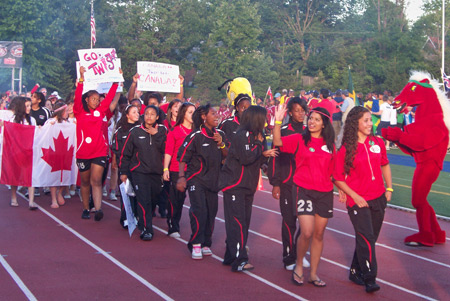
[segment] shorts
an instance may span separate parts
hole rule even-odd
[[[295,184],[293,191],[293,197],[295,201],[293,203],[295,207],[295,212],[297,212],[297,215],[314,215],[316,214],[324,218],[329,218],[333,217],[333,191],[325,192],[318,191],[314,190],[305,189],[296,185]]]
[[[389,121],[380,121],[379,125],[378,126],[376,131],[376,135],[381,136],[381,131],[382,129],[390,127],[391,125]],[[395,126],[393,125],[392,125],[393,127]]]
[[[82,172],[90,170],[91,166],[91,164],[95,164],[104,167],[102,168],[106,168],[106,167],[108,160],[107,156],[102,156],[104,157],[100,157],[89,159],[77,159],[76,162],[80,173],[81,172]]]

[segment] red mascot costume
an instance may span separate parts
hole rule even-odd
[[[449,144],[450,114],[450,105],[445,95],[438,87],[438,82],[432,79],[429,74],[418,72],[413,72],[409,82],[395,100],[395,107],[406,106],[416,107],[415,122],[404,127],[403,131],[399,128],[388,128],[382,130],[382,136],[386,139],[396,143],[403,152],[412,156],[417,163],[412,182],[412,204],[415,209],[419,232],[405,238],[405,244],[412,246],[431,246],[445,243],[446,238],[445,231],[442,231],[438,223],[434,209],[430,205],[427,200],[432,185],[437,179],[443,167],[443,163]]]

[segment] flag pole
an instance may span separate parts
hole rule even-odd
[[[443,74],[445,71],[444,67],[445,59],[445,0],[442,0],[442,62],[441,73]]]
[[[91,0],[91,12],[90,21],[90,25],[91,31],[90,29],[91,34],[90,43],[90,47],[92,50],[93,46],[93,38],[92,34],[93,34],[92,30],[91,26],[92,28],[92,18],[94,10],[93,4],[93,0]]]

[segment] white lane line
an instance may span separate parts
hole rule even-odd
[[[436,301],[436,299],[434,299],[425,295],[419,293],[408,289],[397,285],[385,280],[381,279],[377,276],[377,280],[382,283],[402,291],[422,298],[428,300],[432,301]],[[282,242],[274,238],[265,235],[255,231],[249,229],[249,232],[263,238],[268,239],[281,245],[282,245]],[[335,261],[322,257],[321,256],[321,260],[322,260],[345,269],[349,271],[349,267]],[[224,223],[225,222],[223,219],[216,217],[216,219]],[[189,208],[189,206],[185,205],[184,206],[184,207]]]
[[[418,232],[418,229],[416,229],[385,221],[382,223],[392,226],[409,230],[416,232]],[[405,207],[388,204],[388,207],[405,211],[410,212],[415,214],[416,210],[408,208]],[[436,215],[438,219],[441,219],[445,221],[450,221],[450,218],[445,216],[440,215]],[[336,211],[344,213],[349,213],[347,211],[339,208],[332,208]],[[262,190],[259,192],[263,192],[271,195],[272,193],[268,191]],[[450,241],[450,237],[445,237],[447,238],[445,239]],[[268,211],[271,209],[264,209]]]
[[[309,299],[306,299],[298,295],[294,294],[294,293],[279,286],[251,272],[247,271],[244,272],[244,273],[261,282],[262,282],[267,285],[298,300],[308,301],[307,300]],[[119,211],[120,211],[120,208],[108,202],[104,201],[102,202],[105,203],[105,204]],[[165,234],[169,233],[168,232],[154,225],[153,224],[153,228]],[[212,257],[221,262],[224,260],[218,256],[213,254],[213,256]],[[177,238],[175,239],[186,244],[189,242],[181,238]],[[190,208],[188,206],[184,205],[184,207]],[[216,219],[218,219],[217,216]]]
[[[28,299],[29,300],[31,300],[36,301],[37,299],[23,282],[4,258],[2,254],[0,254],[0,262],[5,269],[13,279]]]
[[[35,203],[39,210],[70,232],[91,247],[97,251],[97,252],[105,257],[134,278],[165,300],[173,301],[174,300],[153,285],[132,270],[110,255],[105,251],[95,244],[83,236],[75,230],[44,209],[40,206]],[[28,199],[22,194],[18,192],[24,199],[28,201]]]
[[[407,255],[432,263],[443,266],[443,267],[450,268],[450,265],[424,257],[398,249],[391,247],[387,245],[383,244],[377,242],[376,245],[382,247],[386,248],[390,250],[394,251]],[[328,227],[326,227],[326,229],[343,235],[346,236],[354,238],[355,236],[351,234],[335,229]],[[273,213],[279,215],[281,215],[280,211],[276,211],[259,206],[255,205],[252,206],[261,210]],[[335,208],[335,210],[340,211],[347,213],[347,211]],[[219,196],[221,196],[222,197],[223,196],[219,194]]]

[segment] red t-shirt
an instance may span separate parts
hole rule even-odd
[[[168,134],[166,142],[165,153],[172,157],[170,163],[169,167],[169,171],[175,172],[179,172],[179,163],[177,160],[177,156],[178,150],[183,143],[186,136],[190,134],[192,130],[187,128],[182,125],[180,125],[173,128]]]
[[[339,109],[335,106],[337,106],[337,104],[334,100],[324,99],[312,99],[308,105],[310,109],[316,108],[317,107],[321,107],[325,109],[329,112],[331,116],[335,113],[337,113]]]
[[[176,123],[176,121],[170,121],[170,127],[169,125],[169,121],[166,119],[163,121],[164,127],[165,125],[168,130],[174,127]]]
[[[381,167],[389,163],[387,156],[385,145],[382,139],[377,137],[367,137],[364,143],[358,143],[357,149],[353,162],[354,168],[350,169],[350,174],[346,175],[344,170],[345,156],[346,149],[344,144],[338,152],[336,158],[335,170],[333,175],[336,180],[346,182],[348,186],[367,201],[375,199],[379,197],[385,192],[385,188],[382,174]],[[347,195],[347,206],[351,207],[355,205],[354,199]]]
[[[306,189],[314,190],[324,192],[328,192],[333,189],[333,185],[331,178],[334,168],[334,148],[331,153],[327,148],[324,139],[311,137],[311,140],[306,147],[301,134],[294,134],[281,138],[283,145],[280,149],[281,152],[291,153],[295,155],[295,160],[296,168],[293,180],[296,185]]]
[[[168,108],[170,103],[165,103],[163,104],[162,104],[159,106],[160,110],[161,110],[165,113],[167,114]]]
[[[82,100],[83,83],[78,83],[75,94],[73,110],[75,116],[77,120],[76,128],[77,134],[77,145],[76,158],[81,159],[91,159],[104,156],[107,156],[108,150],[108,141],[107,136],[104,135],[103,130],[103,120],[109,110],[109,106],[115,95],[118,86],[117,84],[113,84],[105,98],[99,105],[96,110],[92,110],[88,113],[83,109]]]

